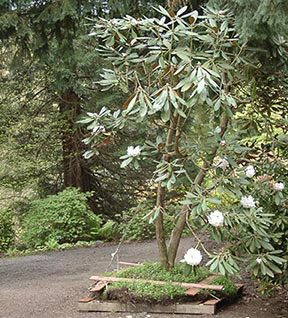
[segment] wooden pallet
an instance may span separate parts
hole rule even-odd
[[[192,299],[204,288],[217,290],[221,290],[222,286],[216,286],[208,284],[215,279],[215,276],[211,276],[203,280],[197,284],[187,284],[189,289],[186,291],[186,295],[191,297],[191,302],[183,304],[160,305],[160,304],[149,305],[145,304],[128,304],[115,301],[101,301],[93,297],[93,294],[98,294],[111,282],[116,279],[112,277],[92,276],[90,279],[98,281],[96,285],[90,289],[92,296],[80,299],[79,304],[79,311],[86,312],[94,311],[95,312],[127,312],[134,313],[138,312],[157,313],[193,314],[215,314],[216,310],[220,303],[226,300],[228,298],[218,298],[211,295],[208,299],[201,301],[196,301]],[[244,285],[240,284],[237,284],[238,294],[242,291]],[[139,264],[125,263],[123,265],[136,266]],[[165,282],[155,282],[161,284],[165,284]]]

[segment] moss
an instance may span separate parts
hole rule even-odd
[[[187,289],[180,286],[170,285],[157,285],[152,283],[134,282],[117,282],[108,286],[105,292],[107,294],[109,294],[111,290],[127,290],[127,292],[134,294],[134,296],[143,298],[147,300],[153,301],[160,301],[164,299],[173,299],[178,296],[183,296]],[[130,296],[130,301],[132,298]]]
[[[183,264],[176,264],[170,271],[166,271],[163,266],[159,263],[144,263],[143,265],[124,269],[116,273],[116,277],[132,278],[139,279],[146,279],[162,281],[171,282],[181,282],[192,283],[199,282],[200,280],[204,279],[210,275],[209,269],[199,267],[195,276],[193,275],[185,276],[183,272]]]
[[[203,268],[198,268],[196,275],[185,276],[183,272],[183,264],[176,264],[170,271],[166,271],[160,263],[145,263],[142,265],[127,268],[113,274],[114,277],[127,278],[151,280],[170,282],[179,282],[194,283],[206,278],[210,275],[209,269]],[[159,285],[151,283],[135,282],[117,282],[108,286],[104,296],[111,295],[113,294],[112,290],[128,290],[129,293],[133,293],[137,297],[144,297],[156,301],[170,300],[176,297],[185,295],[186,288],[169,284],[165,285]],[[109,273],[105,273],[105,275],[109,275]]]
[[[159,285],[151,283],[137,282],[115,282],[108,286],[105,292],[104,297],[121,300],[125,302],[125,300],[137,302],[142,299],[147,302],[159,301],[163,302],[184,296],[187,289],[181,286],[177,286],[169,284],[165,285]],[[147,262],[142,265],[125,268],[115,273],[105,273],[106,276],[113,276],[121,278],[127,278],[151,280],[170,282],[175,282],[196,283],[206,278],[211,275],[210,271],[206,268],[198,267],[195,275],[184,275],[184,264],[176,264],[170,271],[166,271],[160,263],[155,263]],[[221,294],[230,295],[235,295],[237,291],[236,285],[228,278],[224,276],[219,276],[209,283],[215,285],[223,285],[224,287]],[[210,294],[220,295],[218,290],[218,292],[210,290],[202,290],[201,293],[204,296]]]
[[[224,276],[219,276],[210,282],[211,285],[222,285],[223,287],[223,288],[220,293],[221,295],[234,296],[237,294],[237,287],[235,283],[228,277]],[[219,291],[209,290],[203,290],[202,289],[201,294],[208,294],[219,295]]]

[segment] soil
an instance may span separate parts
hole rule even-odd
[[[180,317],[176,315],[137,313],[85,313],[78,312],[78,299],[88,295],[88,287],[92,285],[89,277],[116,268],[115,262],[112,268],[106,269],[111,259],[111,254],[115,252],[117,245],[99,245],[94,247],[82,248],[11,258],[4,257],[0,258],[0,318],[9,318],[95,318],[150,318]],[[272,297],[265,298],[257,293],[257,285],[255,281],[249,279],[248,275],[244,273],[241,283],[245,284],[244,295],[235,303],[224,306],[216,313],[215,318],[287,318],[288,308],[288,291],[284,288],[278,290],[278,294]],[[130,262],[157,261],[158,257],[157,245],[155,241],[124,244],[120,250],[119,256],[120,260]],[[178,257],[181,259],[186,251],[194,243],[192,239],[182,239]],[[200,318],[211,318],[211,315],[196,315]],[[191,315],[181,315],[181,318],[191,318]]]

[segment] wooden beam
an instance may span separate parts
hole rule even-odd
[[[195,288],[195,287],[193,288],[189,288],[185,293],[185,294],[190,296],[194,296],[202,289],[198,288]],[[212,281],[218,276],[214,275],[213,276],[209,276],[209,277],[199,282],[201,284],[208,284]]]
[[[104,282],[134,282],[151,283],[159,285],[169,285],[167,284],[181,286],[189,289],[190,288],[194,288],[207,289],[221,291],[224,287],[220,285],[213,285],[198,283],[193,283],[173,282],[158,281],[150,280],[139,279],[125,278],[112,277],[98,276],[93,276],[89,279],[92,280]]]
[[[214,314],[216,309],[215,305],[211,305],[195,304],[185,304],[163,305],[157,304],[153,305],[149,304],[126,304],[117,302],[107,301],[104,302],[95,300],[87,303],[79,303],[79,311],[83,311],[110,312],[135,312],[158,313],[164,313],[187,314]]]
[[[92,292],[96,292],[100,291],[106,287],[107,285],[107,283],[99,281],[95,286],[89,289],[91,293]]]
[[[133,265],[133,267],[138,266],[144,265],[142,264],[135,263],[125,262],[119,261],[118,265],[119,263],[119,265],[130,266],[132,267]]]

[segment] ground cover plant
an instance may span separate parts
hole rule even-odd
[[[121,302],[168,303],[177,301],[192,301],[184,295],[187,288],[180,286],[169,284],[175,282],[196,283],[212,275],[210,271],[205,267],[197,267],[197,271],[188,273],[185,267],[185,263],[176,264],[169,272],[159,263],[152,263],[148,262],[141,265],[120,270],[116,272],[105,273],[105,276],[110,275],[117,277],[124,278],[162,281],[169,283],[166,285],[159,285],[149,282],[127,282],[123,281],[119,282],[114,282],[108,285],[102,297],[105,299],[116,299]],[[230,279],[224,276],[214,277],[210,284],[223,285],[223,291],[219,292],[205,290],[201,291],[197,297],[204,298],[212,294],[217,296],[224,295],[234,296],[238,292],[235,283]]]

